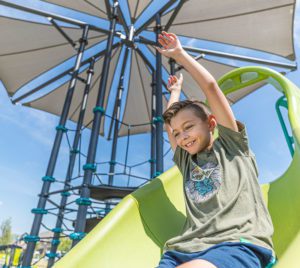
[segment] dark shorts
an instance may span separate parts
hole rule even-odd
[[[254,244],[237,242],[224,242],[206,249],[207,250],[191,253],[186,253],[173,250],[167,251],[164,253],[157,268],[173,268],[179,265],[193,260],[200,259],[205,260],[213,264],[218,268],[261,268],[272,267],[275,262],[275,258],[276,257],[272,256],[272,251],[266,248],[255,245]]]

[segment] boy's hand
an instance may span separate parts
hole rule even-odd
[[[158,42],[160,43],[163,48],[156,47],[157,50],[162,54],[167,57],[170,57],[176,60],[176,58],[182,54],[183,50],[183,49],[179,40],[176,35],[172,33],[168,33],[164,31],[162,31],[162,34],[159,34]]]
[[[169,76],[167,88],[170,93],[175,92],[176,92],[180,93],[182,88],[183,78],[182,74],[180,72],[180,75],[178,79],[174,74],[173,76],[171,75]]]

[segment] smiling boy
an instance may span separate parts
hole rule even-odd
[[[184,190],[184,197],[186,208],[187,218],[181,234],[167,241],[164,247],[164,252],[158,267],[163,268],[179,267],[184,268],[245,268],[270,267],[275,261],[272,239],[273,229],[271,218],[263,200],[257,177],[258,173],[254,154],[250,151],[246,130],[243,124],[236,120],[229,104],[226,98],[215,80],[209,72],[184,51],[176,35],[164,32],[159,37],[159,43],[163,46],[158,51],[167,57],[171,57],[188,71],[206,96],[210,109],[202,102],[189,100],[179,101],[183,77],[170,76],[168,86],[171,93],[167,108],[163,115],[169,139],[174,155],[173,159],[183,176]],[[214,130],[218,128],[218,138],[214,138]]]

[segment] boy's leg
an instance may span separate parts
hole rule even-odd
[[[197,260],[190,261],[188,262],[183,264],[176,267],[177,268],[217,268],[216,266],[209,262],[205,260],[201,260],[199,259]]]

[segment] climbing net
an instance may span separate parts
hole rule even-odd
[[[86,205],[87,213],[87,232],[102,219],[117,205],[124,196],[152,180],[157,174],[150,174],[150,165],[156,162],[154,158],[147,158],[137,163],[130,164],[130,150],[135,151],[134,145],[142,145],[135,140],[145,138],[145,133],[142,138],[131,134],[134,128],[155,125],[158,119],[154,118],[152,122],[135,125],[129,125],[105,113],[104,116],[123,125],[127,128],[127,135],[121,138],[117,141],[101,139],[98,148],[102,143],[107,142],[104,151],[108,154],[106,150],[108,146],[112,146],[114,142],[119,142],[121,150],[123,153],[123,161],[118,157],[109,160],[101,158],[93,164],[85,164],[87,161],[87,146],[84,142],[89,134],[89,128],[92,124],[92,120],[78,130],[71,127],[56,126],[56,130],[60,130],[64,132],[63,139],[65,145],[63,150],[64,158],[69,160],[58,162],[68,165],[67,176],[63,177],[61,173],[56,178],[47,176],[42,177],[43,181],[51,182],[54,189],[47,194],[47,205],[44,209],[34,208],[30,211],[34,214],[43,214],[44,219],[40,226],[50,234],[42,237],[26,235],[22,238],[26,242],[42,242],[52,248],[41,258],[46,257],[55,259],[62,256],[56,252],[62,238],[69,238],[74,241],[82,239],[86,233],[75,233],[74,228],[79,205]],[[92,168],[93,174],[90,187],[91,191],[90,198],[83,198],[79,196],[83,186],[84,170]],[[167,139],[163,138],[166,149],[164,153],[164,158],[170,156],[171,147]],[[77,134],[79,138],[78,146],[75,149],[72,143]],[[89,220],[93,221],[91,228],[88,224]],[[75,161],[72,167],[69,166],[71,161]],[[54,228],[50,228],[50,224],[54,224]],[[52,221],[56,218],[56,224]],[[149,172],[147,177],[145,171]],[[98,196],[100,190],[102,194]],[[118,194],[114,196],[117,190]]]

